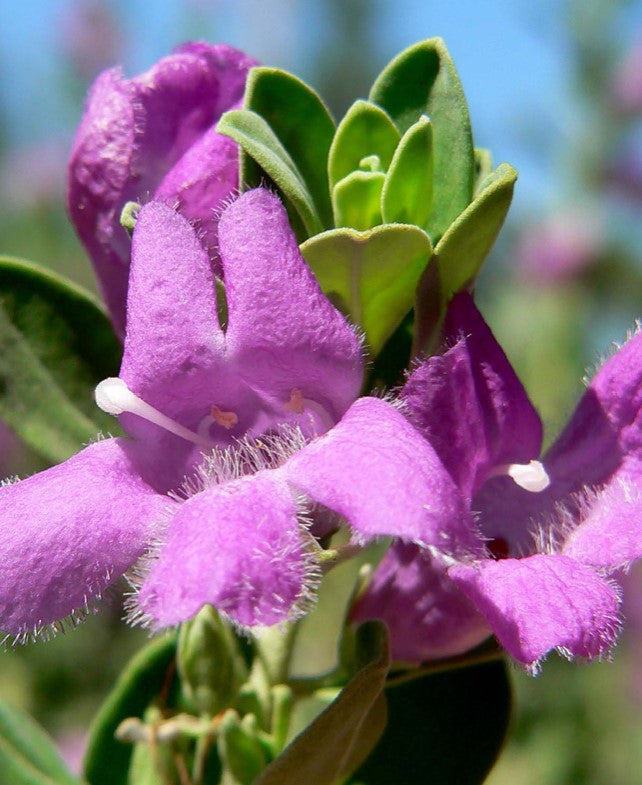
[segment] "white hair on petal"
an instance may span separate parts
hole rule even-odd
[[[587,368],[582,380],[585,386],[589,386],[592,380],[599,371],[603,365],[631,340],[642,332],[642,320],[636,320],[633,326],[627,329],[624,340],[621,342],[613,340],[609,349],[599,355],[598,358],[593,365]]]
[[[63,618],[55,621],[46,623],[41,620],[32,625],[25,625],[16,633],[8,633],[0,638],[0,646],[4,649],[39,641],[47,642],[60,634],[65,634],[76,628],[90,615],[97,613],[99,604],[103,598],[113,578],[112,570],[106,569],[102,581],[89,585],[79,606],[73,609]]]
[[[265,470],[276,469],[306,444],[307,440],[299,427],[290,425],[281,427],[280,432],[255,438],[244,437],[228,448],[215,448],[203,458],[202,462],[191,476],[185,478],[178,491],[168,494],[174,501],[182,502],[207,489]],[[154,620],[139,607],[137,599],[141,587],[160,555],[166,541],[166,534],[175,510],[168,507],[155,528],[156,535],[149,544],[145,552],[125,575],[131,589],[125,600],[126,617],[129,623],[154,630]],[[301,592],[289,612],[288,621],[304,615],[314,602],[321,577],[321,572],[316,559],[316,541],[310,532],[313,518],[311,504],[307,497],[293,490],[303,546],[304,576]],[[272,543],[262,543],[269,548],[269,558],[281,562],[288,554],[274,553]],[[228,617],[223,603],[216,609],[242,633],[243,627]],[[275,609],[280,599],[274,595]]]

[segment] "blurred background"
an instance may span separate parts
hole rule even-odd
[[[267,64],[290,70],[316,87],[338,119],[357,96],[365,97],[376,74],[399,51],[424,37],[443,36],[456,63],[469,102],[476,146],[491,148],[495,162],[508,161],[521,172],[511,214],[478,286],[478,300],[542,414],[549,442],[567,418],[582,389],[580,381],[642,315],[642,0],[307,0],[25,0],[19,5],[0,0],[0,251],[52,267],[95,291],[92,271],[64,213],[65,165],[87,88],[101,69],[120,62],[129,76],[145,69],[179,42],[196,38],[233,44]],[[552,656],[537,680],[514,671],[516,707],[508,749],[487,782],[491,785],[635,785],[642,782],[642,570],[625,577],[625,608],[629,623],[613,662],[577,667]],[[50,642],[11,650],[0,657],[0,696],[27,708],[55,735],[69,759],[78,760],[87,723],[127,657],[145,641],[144,633],[124,627],[117,592],[104,601],[105,612],[88,620],[78,631]],[[3,433],[0,474],[29,474],[40,465],[9,433]]]

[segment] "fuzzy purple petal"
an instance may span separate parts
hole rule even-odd
[[[599,493],[589,495],[580,506],[580,523],[571,531],[562,548],[562,553],[592,567],[612,570],[621,566],[627,566],[637,559],[642,558],[642,495],[640,482],[634,484],[619,479],[611,482]]]
[[[486,560],[473,565],[458,565],[449,570],[450,576],[481,612],[504,648],[517,660],[533,668],[550,651],[557,648],[568,655],[590,658],[606,655],[614,643],[619,629],[619,597],[613,586],[592,569],[564,555],[548,555],[538,554],[524,559]]]
[[[541,422],[503,351],[468,294],[464,293],[454,297],[448,311],[445,327],[446,337],[451,342],[458,341],[443,356],[430,358],[418,366],[410,376],[400,395],[408,404],[409,416],[418,429],[429,439],[466,497],[471,498],[484,482],[494,466],[510,463],[525,463],[539,456],[542,436]]]
[[[556,497],[578,490],[583,486],[603,484],[630,459],[642,460],[642,333],[638,332],[606,362],[596,374],[579,403],[569,423],[545,456],[545,465],[553,480]]]
[[[83,610],[111,581],[126,571],[143,552],[148,539],[172,502],[154,492],[140,477],[129,456],[127,441],[120,439],[109,439],[90,446],[64,463],[19,482],[0,488],[0,513],[3,523],[3,535],[0,541],[0,629],[13,634],[30,633]]]
[[[333,420],[338,419],[358,394],[362,379],[363,364],[359,339],[340,313],[328,301],[300,253],[285,210],[277,197],[265,189],[255,189],[244,194],[225,210],[219,223],[219,243],[224,272],[229,316],[226,336],[230,353],[234,355],[239,372],[253,389],[267,391],[283,403],[287,402],[293,389],[299,389],[303,396],[322,405]]]
[[[163,178],[181,158],[219,118],[221,114],[241,99],[247,72],[254,62],[229,46],[188,45],[161,60],[145,73],[131,80],[123,79],[119,70],[109,71],[99,77],[90,94],[83,119],[75,140],[69,167],[68,205],[71,217],[93,261],[107,302],[118,330],[124,332],[125,300],[130,241],[119,223],[120,211],[127,200],[146,200],[152,195]],[[212,178],[215,185],[214,198],[220,194],[220,183]],[[208,166],[212,159],[204,159],[203,166]],[[231,191],[237,185],[234,181],[229,183]]]
[[[209,129],[182,157],[164,178],[155,193],[155,199],[162,200],[177,208],[181,214],[188,218],[197,231],[200,239],[214,261],[218,262],[217,210],[238,185],[238,147],[232,140],[217,133],[214,129]],[[215,269],[219,274],[219,263]]]
[[[212,401],[211,388],[217,371],[223,363],[224,335],[218,323],[214,277],[209,259],[189,222],[177,212],[160,202],[152,202],[140,209],[133,237],[127,316],[127,331],[120,375],[135,393],[170,417],[178,417],[188,401],[201,399],[205,408]]]
[[[225,397],[237,398],[238,383],[223,371],[224,357],[224,335],[218,323],[214,278],[208,256],[187,220],[169,207],[159,202],[151,202],[140,210],[132,242],[132,257],[128,296],[127,332],[120,375],[132,391],[150,405],[195,432],[214,402]],[[122,414],[120,420],[127,432],[141,440],[147,453],[156,455],[155,475],[147,478],[162,492],[176,487],[200,456],[202,449],[134,414]]]
[[[396,660],[413,663],[453,656],[471,649],[489,636],[490,632],[486,622],[463,593],[448,576],[445,566],[414,545],[395,542],[377,568],[365,593],[358,601],[351,616],[353,621],[360,622],[370,619],[382,619],[389,629],[392,658]]]
[[[84,115],[75,138],[70,160],[67,201],[71,219],[94,265],[103,294],[118,330],[124,332],[129,240],[119,223],[119,210],[131,195],[131,189],[127,188],[134,152],[135,130],[140,121],[134,103],[134,87],[122,78],[120,70],[112,69],[99,76],[89,94]]]
[[[166,541],[139,593],[139,606],[142,613],[150,617],[155,628],[174,625],[195,615],[204,604],[211,604],[242,626],[272,625],[296,615],[297,607],[306,596],[312,580],[306,546],[309,536],[299,522],[297,505],[286,482],[273,471],[265,471],[200,492],[184,503],[170,523]]]
[[[334,428],[308,445],[289,459],[284,468],[291,482],[312,499],[344,516],[358,536],[367,539],[383,536],[395,536],[407,541],[452,551],[479,551],[480,543],[456,487],[431,446],[393,406],[381,399],[367,397],[358,399]]]

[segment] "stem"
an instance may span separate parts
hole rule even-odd
[[[287,682],[294,645],[299,626],[297,623],[292,622],[280,627],[273,627],[266,629],[260,636],[255,637],[256,649],[261,663],[270,685],[274,685]]]
[[[180,779],[181,785],[193,785],[192,781],[189,776],[185,762],[184,758],[179,752],[175,751],[174,754],[174,760],[178,774]]]
[[[386,688],[399,686],[424,675],[440,673],[495,661],[503,659],[504,653],[496,644],[491,648],[485,647],[457,656],[432,662],[418,668],[411,669],[390,678],[386,682]]]
[[[347,544],[331,549],[320,549],[316,555],[317,560],[324,574],[340,564],[357,556],[364,550],[363,546],[352,544]]]
[[[207,757],[217,732],[220,722],[222,714],[219,714],[212,718],[207,733],[201,736],[197,739],[193,766],[192,777],[194,785],[203,785]]]

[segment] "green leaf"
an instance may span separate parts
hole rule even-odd
[[[366,622],[358,631],[359,649],[362,655],[361,668],[333,702],[300,734],[290,744],[278,758],[271,763],[255,781],[254,785],[299,785],[304,782],[320,785],[333,785],[362,762],[376,743],[384,729],[386,717],[383,689],[389,665],[389,653],[385,626],[379,622]]]
[[[363,159],[370,156],[377,156],[381,172],[385,172],[388,168],[400,139],[400,134],[391,119],[381,107],[363,100],[357,100],[350,108],[340,123],[338,127],[330,148],[328,160],[328,169],[331,188],[350,173],[359,169]]]
[[[483,148],[475,148],[474,153],[475,168],[474,185],[474,195],[478,194],[481,186],[488,175],[490,175],[493,169],[493,161],[491,152],[487,149]]]
[[[66,768],[53,742],[40,726],[25,713],[0,700],[0,785],[80,785],[80,780],[74,777]]]
[[[367,760],[350,780],[355,785],[387,785],[394,783],[438,783],[442,785],[481,785],[493,764],[505,738],[510,712],[510,689],[504,663],[491,663],[423,677],[386,690],[389,720],[383,736]]]
[[[428,236],[418,227],[402,224],[386,224],[362,233],[349,229],[335,229],[312,238],[301,245],[301,252],[317,277],[323,290],[343,312],[364,329],[369,347],[373,355],[377,354],[403,318],[412,307],[417,283],[431,256],[431,245]]]
[[[472,134],[466,101],[457,72],[443,41],[437,37],[410,47],[395,58],[377,78],[370,92],[370,100],[382,106],[392,118],[402,133],[418,121],[422,114],[427,114],[432,122],[434,134],[434,164],[433,205],[427,228],[435,244],[450,224],[469,203],[472,197],[474,166]]]
[[[387,174],[382,194],[382,215],[385,223],[392,223],[396,222],[414,224],[423,228],[427,227],[432,204],[433,178],[433,133],[431,121],[427,117],[423,116],[407,130],[395,152]]]
[[[156,638],[132,659],[120,676],[113,690],[101,708],[91,727],[84,765],[85,775],[90,785],[126,785],[133,750],[132,746],[116,740],[114,734],[119,724],[128,717],[142,717],[148,707],[167,687],[167,680],[175,659],[177,635]]]
[[[225,771],[230,773],[237,785],[251,785],[266,766],[266,758],[265,753],[257,737],[240,722],[238,714],[233,711],[228,711],[224,716],[219,726],[217,743],[219,756]]]
[[[313,235],[323,231],[323,226],[312,196],[304,180],[295,163],[272,129],[262,117],[254,112],[246,110],[233,110],[223,114],[216,131],[233,139],[258,163],[280,190],[285,201],[290,203],[300,218],[308,235]]]
[[[94,403],[93,389],[100,380],[118,373],[121,349],[106,314],[92,297],[72,283],[31,263],[5,257],[0,259],[0,417],[30,446],[51,463],[60,462],[75,453],[101,430],[118,430],[117,420],[102,413]]]
[[[294,162],[310,193],[323,226],[327,228],[332,227],[332,215],[327,168],[327,160],[330,147],[335,131],[335,124],[325,104],[313,89],[295,76],[279,69],[263,67],[252,68],[247,81],[244,99],[244,107],[262,116],[269,125]]]
[[[382,223],[380,201],[386,175],[380,172],[354,171],[338,182],[333,190],[333,205],[335,217],[335,223],[337,227],[348,227],[360,231],[365,231]]]
[[[517,174],[516,170],[508,164],[501,164],[497,169],[485,178],[475,199],[450,227],[435,248],[435,254],[438,261],[444,301],[444,306],[456,292],[473,283],[494,243],[503,224],[511,203]]]

